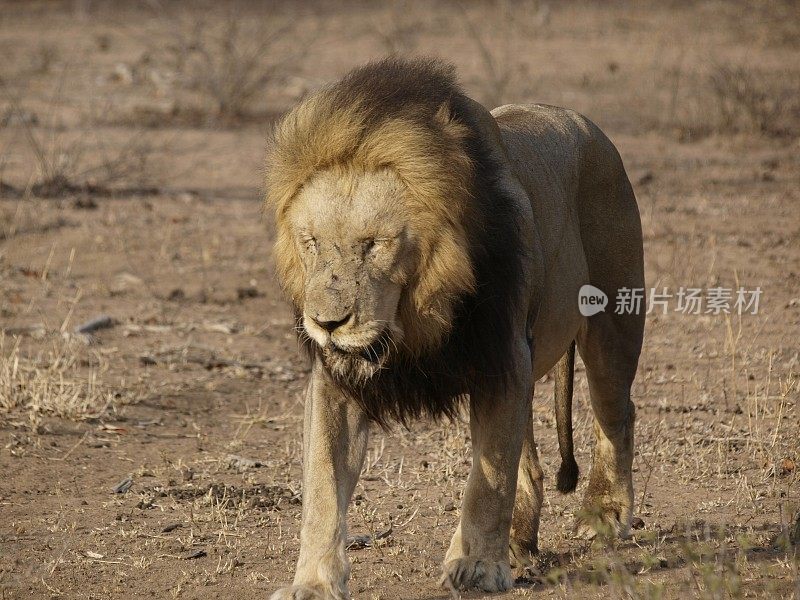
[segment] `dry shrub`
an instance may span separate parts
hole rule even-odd
[[[424,13],[413,0],[400,0],[385,4],[385,11],[379,14],[373,21],[373,30],[388,54],[402,55],[415,53],[421,35],[425,32],[427,25],[424,19]]]
[[[31,198],[18,198],[12,202],[0,202],[0,242],[11,239],[17,236],[34,233],[41,234],[59,229],[68,225],[69,221],[60,214],[53,214],[44,204],[48,200],[39,200]],[[11,189],[5,193],[12,197],[16,195],[16,189]],[[4,192],[1,181],[0,184],[0,193]],[[2,257],[0,257],[0,264],[2,264]]]
[[[135,188],[140,188],[150,183],[150,170],[152,154],[166,150],[164,146],[157,148],[143,130],[138,130],[108,144],[108,136],[94,126],[95,121],[104,119],[90,118],[85,130],[77,132],[67,132],[56,116],[55,108],[62,100],[62,85],[58,84],[47,105],[45,118],[41,118],[26,110],[19,94],[14,94],[4,80],[0,79],[0,93],[4,94],[9,105],[8,114],[14,117],[9,121],[21,131],[25,143],[32,155],[35,171],[29,186],[30,192],[39,197],[54,197],[78,191],[96,191],[105,192],[122,184]]]
[[[58,46],[50,43],[43,42],[38,44],[35,50],[30,57],[30,73],[38,75],[45,75],[49,74],[59,58],[60,52]]]
[[[41,429],[43,416],[53,416],[76,421],[100,418],[106,414],[122,400],[122,396],[102,383],[101,378],[106,366],[100,355],[92,351],[82,342],[73,337],[57,337],[47,350],[32,356],[25,356],[20,347],[21,337],[8,338],[0,332],[0,416],[27,419],[28,425],[35,431]]]
[[[492,108],[509,102],[520,102],[533,95],[529,66],[522,51],[528,40],[541,34],[549,24],[550,13],[549,5],[535,0],[521,0],[515,3],[504,0],[495,0],[478,4],[463,4],[459,1],[455,5],[466,32],[466,36],[477,54],[477,62],[480,67],[480,99]]]
[[[172,41],[164,47],[166,63],[176,76],[176,83],[192,91],[199,92],[213,103],[213,117],[222,121],[239,119],[252,111],[255,101],[273,81],[297,70],[298,63],[308,49],[307,40],[291,40],[296,33],[291,15],[281,16],[273,8],[247,19],[230,9],[220,15],[211,9],[211,17],[206,17],[207,11],[199,11],[172,17]]]
[[[793,136],[800,134],[800,82],[791,72],[768,72],[740,65],[714,63],[707,75],[684,73],[679,65],[670,76],[669,86],[671,90],[669,104],[661,125],[676,132],[681,139],[689,141],[703,138],[713,134],[731,134],[752,133],[773,137]]]
[[[800,88],[791,74],[770,78],[762,73],[739,66],[720,64],[714,67],[709,77],[709,81],[718,116],[718,129],[724,132],[757,131],[764,134],[777,136],[791,134],[797,128],[797,120],[800,116],[800,106],[798,99]]]
[[[135,189],[140,189],[150,184],[149,169],[151,156],[157,150],[142,132],[136,132],[114,146],[106,146],[99,135],[93,143],[90,137],[78,136],[71,139],[54,127],[35,128],[25,125],[24,130],[26,139],[35,157],[36,177],[31,189],[32,194],[41,197],[54,197],[78,191],[89,191],[108,192],[121,183]]]

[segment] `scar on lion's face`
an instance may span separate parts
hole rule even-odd
[[[402,291],[413,268],[415,240],[403,208],[402,195],[406,192],[402,183],[392,171],[350,173],[343,177],[341,172],[329,170],[315,175],[298,194],[288,215],[298,254],[302,257],[305,280],[305,301],[302,323],[306,333],[321,348],[330,367],[345,371],[360,370],[365,378],[375,373],[389,358],[391,348],[403,339],[403,328],[397,313]]]

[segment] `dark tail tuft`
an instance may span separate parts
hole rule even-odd
[[[570,461],[562,462],[557,475],[557,490],[562,493],[566,494],[574,491],[577,485],[579,474],[579,468],[574,458]]]

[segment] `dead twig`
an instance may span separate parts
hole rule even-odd
[[[54,458],[52,460],[64,461],[85,441],[89,434],[88,430],[83,435],[63,456]]]

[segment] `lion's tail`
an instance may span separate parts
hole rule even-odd
[[[555,366],[555,383],[554,396],[557,430],[560,454],[562,461],[557,476],[557,488],[560,493],[567,493],[574,491],[576,487],[579,473],[579,469],[574,456],[572,417],[573,384],[575,352],[575,341],[573,341],[568,350]]]

